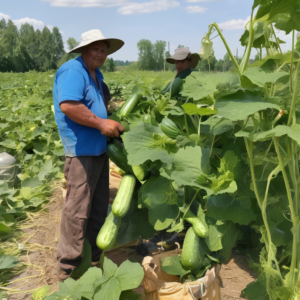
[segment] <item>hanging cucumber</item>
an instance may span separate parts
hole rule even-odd
[[[169,137],[175,140],[178,135],[182,135],[182,132],[173,121],[167,118],[164,118],[161,123],[161,130]]]
[[[195,269],[200,266],[203,256],[204,256],[200,238],[195,234],[193,227],[190,227],[187,232],[184,241],[181,257],[181,262],[184,268],[191,270]]]
[[[106,250],[112,247],[117,237],[118,230],[121,222],[121,219],[113,214],[111,211],[110,214],[106,217],[105,221],[98,234],[96,241],[97,247],[103,250]]]
[[[125,102],[122,106],[120,110],[120,115],[121,117],[125,117],[130,113],[131,113],[133,109],[134,109],[137,104],[139,100],[139,95],[137,94],[133,94],[130,98],[125,101]]]
[[[112,207],[112,211],[114,215],[121,218],[125,216],[129,209],[133,194],[136,182],[136,179],[133,175],[125,174],[122,179],[116,196],[113,203]]]
[[[126,173],[132,174],[133,172],[131,167],[127,162],[127,158],[123,151],[123,150],[120,146],[115,143],[111,143],[107,145],[107,154],[113,163],[114,163],[121,169]]]
[[[186,214],[184,218],[186,221],[193,225],[194,232],[200,237],[203,238],[207,237],[209,232],[208,231],[208,227],[204,220],[202,221],[197,217],[189,210]]]

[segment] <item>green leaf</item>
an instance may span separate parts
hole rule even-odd
[[[47,285],[41,287],[32,294],[32,300],[42,300],[49,294],[51,287]]]
[[[104,275],[109,278],[113,276],[114,276],[115,273],[117,269],[118,268],[116,264],[111,261],[111,260],[106,257],[104,257],[103,270]]]
[[[157,177],[152,176],[151,178],[146,181],[139,191],[139,201],[143,206],[148,208],[149,212],[149,222],[153,225],[155,230],[162,230],[168,228],[177,217],[179,213],[179,208],[177,204],[178,195],[174,189],[171,181],[161,176]]]
[[[79,265],[72,271],[71,276],[73,278],[78,278],[82,276],[91,266],[92,256],[92,251],[91,246],[87,238],[84,238],[84,240],[82,252],[82,259]]]
[[[250,132],[244,131],[240,131],[235,134],[238,137],[246,137],[250,140],[255,142],[258,141],[262,141],[267,140],[274,136],[277,137],[287,135],[292,139],[298,143],[300,146],[300,126],[299,124],[295,124],[291,126],[291,127],[283,125],[279,125],[274,128],[274,129],[257,133]]]
[[[282,109],[280,107],[274,104],[263,101],[260,96],[249,92],[240,91],[232,95],[224,97],[216,102],[215,107],[218,111],[218,116],[222,118],[228,119],[232,121],[244,120],[244,119],[258,111],[267,109],[268,108],[273,108],[279,111]]]
[[[21,195],[24,199],[29,200],[32,196],[31,191],[31,187],[22,187],[20,191]]]
[[[160,160],[166,163],[170,163],[173,161],[173,157],[170,154],[177,151],[176,142],[166,137],[159,127],[155,127],[148,123],[143,123],[139,126],[135,127],[131,130],[123,135],[123,140],[125,148],[128,154],[128,163],[132,165],[140,165],[149,160],[153,161]]]
[[[220,229],[221,229],[223,233],[222,240],[222,245],[223,247],[219,254],[220,256],[225,258],[225,263],[230,257],[231,253],[233,246],[234,246],[237,239],[238,233],[238,228],[237,224],[232,223],[227,221],[223,226],[222,224]]]
[[[182,265],[180,256],[176,255],[172,256],[165,257],[162,261],[161,266],[162,270],[171,275],[183,276],[188,273],[190,273],[190,270],[188,270],[184,269]]]
[[[206,236],[205,241],[210,251],[217,251],[222,249],[223,248],[222,243],[222,239],[223,233],[222,228],[219,224],[223,225],[225,223],[219,222],[218,224],[216,220],[214,220],[215,222],[209,225],[209,233],[207,237]]]
[[[268,300],[270,299],[266,288],[266,282],[259,279],[255,282],[249,284],[243,291],[249,300]]]
[[[2,222],[2,220],[0,220],[0,236],[2,235],[6,235],[10,233],[11,232],[11,228]]]
[[[141,296],[141,294],[135,293],[132,291],[123,291],[120,296],[120,300],[139,300]]]
[[[52,172],[52,160],[51,158],[47,160],[42,167],[38,175],[38,177],[41,181],[45,179],[44,178]]]
[[[203,185],[207,184],[207,180],[205,174],[209,174],[210,170],[209,159],[210,149],[203,149],[199,146],[193,147],[187,146],[189,147],[179,149],[179,151],[174,155],[173,169],[171,172],[171,176],[172,180],[175,180],[179,187],[184,185],[197,187],[199,188],[203,188]]]
[[[121,293],[122,290],[121,289],[119,282],[115,277],[111,277],[107,282],[103,283],[100,287],[100,289],[96,289],[95,295],[94,296],[94,300],[119,300]]]
[[[2,255],[4,256],[0,256],[0,270],[13,268],[14,267],[16,266],[20,263],[18,258],[17,258],[13,256],[7,255]]]
[[[276,83],[279,79],[284,80],[282,79],[288,80],[289,78],[289,73],[283,71],[273,72],[272,65],[272,61],[269,60],[264,64],[261,66],[252,68],[248,68],[243,74],[243,76],[246,76],[253,83],[257,85],[262,88],[264,88],[267,83]]]
[[[201,133],[217,135],[219,135],[232,129],[233,127],[233,122],[230,120],[229,120],[222,118],[221,119],[217,117],[212,117],[210,118],[204,122],[201,123],[200,129]]]
[[[96,267],[91,267],[81,276],[79,280],[76,281],[76,291],[80,292],[81,296],[83,296],[88,299],[93,299],[93,297],[95,290],[95,284],[102,276],[102,270]]]
[[[121,264],[114,274],[114,276],[119,282],[121,290],[123,291],[137,288],[139,286],[143,279],[144,275],[143,267],[138,263],[133,263],[128,260],[127,260]]]
[[[239,78],[237,74],[209,74],[194,72],[186,78],[183,85],[183,89],[180,94],[185,97],[192,98],[196,101],[203,100],[211,95],[219,92],[219,85],[226,85],[228,90],[234,89],[241,84],[240,83]]]
[[[42,182],[40,181],[38,177],[33,177],[35,178],[27,178],[23,181],[22,182],[22,187],[35,187],[40,186]]]
[[[248,225],[252,221],[256,220],[256,216],[252,210],[250,198],[240,197],[235,198],[235,197],[228,194],[223,194],[215,196],[210,196],[207,202],[207,215],[216,219],[224,221],[228,220],[241,225]]]
[[[0,142],[0,146],[1,145],[7,148],[14,149],[15,149],[17,145],[16,144],[14,140],[8,139],[6,139],[2,142]]]
[[[207,108],[199,107],[195,104],[189,103],[185,104],[182,105],[182,106],[186,114],[191,115],[195,115],[197,114],[201,116],[212,115],[216,114],[219,112],[215,109],[213,109],[209,107]]]

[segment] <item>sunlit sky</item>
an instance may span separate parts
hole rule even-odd
[[[115,59],[134,61],[138,59],[137,42],[141,39],[148,39],[152,41],[163,40],[170,43],[171,54],[179,44],[189,47],[192,52],[199,52],[202,38],[208,30],[208,25],[214,22],[218,23],[228,43],[234,54],[238,51],[240,57],[244,50],[240,45],[239,40],[244,31],[244,27],[251,13],[251,7],[254,1],[248,0],[148,0],[143,1],[131,0],[21,0],[0,0],[0,18],[10,19],[18,26],[26,22],[30,23],[36,28],[42,29],[45,25],[51,28],[56,25],[62,33],[64,43],[70,36],[79,41],[82,33],[91,29],[100,29],[106,38],[118,38],[125,41],[124,47],[111,56]],[[219,59],[225,55],[226,50],[219,37],[214,40],[215,56]],[[281,32],[278,36],[288,43],[283,46],[283,50],[291,49],[292,35],[286,36]]]

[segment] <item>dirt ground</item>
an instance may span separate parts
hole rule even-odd
[[[35,214],[30,214],[29,218],[24,227],[25,236],[18,241],[23,248],[24,254],[20,260],[28,265],[27,269],[13,280],[9,288],[15,288],[24,292],[11,295],[8,300],[31,300],[31,293],[25,291],[31,291],[43,285],[51,285],[51,291],[58,291],[58,284],[55,272],[56,258],[56,250],[59,234],[59,227],[63,203],[62,188],[58,185],[54,188],[54,193],[49,204],[44,212]],[[246,287],[246,285],[255,280],[255,274],[248,266],[245,256],[233,251],[230,261],[222,267],[219,278],[221,289],[222,300],[227,300],[246,299],[240,297],[241,290]],[[119,265],[124,261],[132,256],[129,252],[122,249],[118,249],[113,251],[108,252],[107,256]],[[110,203],[114,198],[119,187],[120,179],[110,175]],[[136,291],[143,293],[143,288],[141,285]]]

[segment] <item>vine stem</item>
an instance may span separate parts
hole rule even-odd
[[[295,78],[295,86],[292,100],[291,107],[290,111],[287,125],[290,126],[294,113],[296,103],[297,99],[298,91],[298,80],[299,66],[299,62],[297,62],[296,67],[295,73],[296,71]],[[292,68],[291,67],[291,71],[292,73]],[[292,78],[292,74],[290,75]]]
[[[292,39],[292,56],[291,61],[290,76],[290,91],[292,94],[292,75],[293,71],[294,55],[294,43],[295,35],[295,31],[293,28]]]
[[[290,284],[290,288],[293,289],[295,288],[295,272],[297,265],[298,258],[299,236],[299,218],[295,215],[294,204],[292,198],[289,181],[285,170],[284,165],[281,154],[280,155],[279,142],[279,137],[275,137],[274,140],[275,149],[278,157],[279,163],[284,180],[288,198],[290,209],[291,214],[291,218],[293,225],[293,237],[292,258],[291,263],[290,270],[292,277],[291,283]]]
[[[230,57],[238,72],[240,77],[241,77],[240,68],[238,63],[231,51],[231,50],[228,45],[222,33],[222,32],[219,27],[216,23],[213,23],[212,25],[218,32],[223,42]]]
[[[250,168],[252,181],[254,189],[254,192],[257,199],[258,204],[261,210],[263,220],[267,234],[266,248],[268,248],[268,267],[272,269],[272,259],[275,259],[275,253],[273,253],[272,244],[271,234],[270,230],[266,213],[266,207],[260,198],[256,182],[255,171],[254,172],[253,151],[253,142],[248,143],[248,142],[247,138],[244,138],[245,143],[248,155],[250,162]],[[270,290],[269,289],[270,275],[269,277],[267,273],[267,290],[270,297],[270,299],[272,299]]]
[[[250,56],[252,48],[255,32],[253,26],[253,14],[254,10],[252,10],[251,15],[250,26],[249,31],[249,35],[248,44],[244,55],[240,65],[239,70],[240,74],[243,74],[247,66]]]

